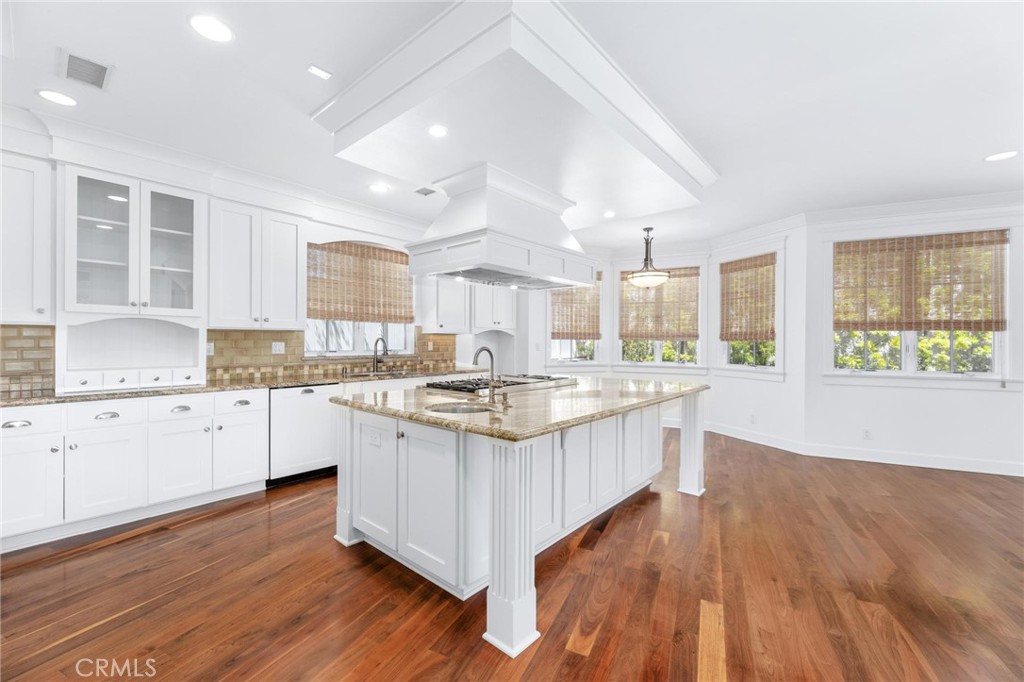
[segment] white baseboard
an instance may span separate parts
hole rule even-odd
[[[807,456],[910,466],[977,473],[1006,475],[1024,477],[1024,462],[956,457],[901,451],[849,447],[799,441],[719,423],[706,422],[705,430]]]

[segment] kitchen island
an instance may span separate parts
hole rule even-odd
[[[675,414],[680,434],[679,492],[696,495],[703,494],[703,423],[701,395],[708,385],[585,377],[573,385],[508,395],[508,404],[488,404],[485,398],[456,399],[450,394],[423,389],[386,391],[331,398],[342,410],[336,540],[347,546],[363,540],[462,599],[488,586],[486,640],[511,657],[517,655],[537,639],[534,555],[649,484],[662,467],[662,428],[667,414]]]

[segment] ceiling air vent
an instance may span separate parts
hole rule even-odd
[[[111,68],[87,59],[61,51],[60,74],[66,78],[80,81],[101,89],[105,88]]]
[[[437,192],[436,191],[427,187],[421,187],[414,192],[423,196],[429,196]]]

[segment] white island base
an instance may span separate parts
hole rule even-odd
[[[681,428],[679,492],[697,495],[703,493],[703,425],[700,392],[692,392],[661,402],[524,440],[511,441],[343,406],[336,540],[346,546],[365,541],[463,600],[488,586],[486,641],[513,658],[538,639],[534,569],[535,555],[649,484],[662,467],[662,429],[666,415]]]

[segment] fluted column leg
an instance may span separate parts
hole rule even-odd
[[[532,441],[516,443],[501,441],[492,441],[492,478],[490,554],[490,578],[487,596],[487,628],[484,639],[512,658],[517,656],[539,637],[536,625],[535,561],[532,538],[532,488],[534,449]]]
[[[684,395],[680,400],[681,413],[680,418],[680,449],[679,492],[699,496],[704,493],[704,432],[703,391]]]
[[[353,437],[352,432],[353,410],[347,407],[341,407],[338,428],[336,445],[338,453],[337,483],[338,487],[336,515],[336,532],[335,539],[347,547],[363,541],[363,534],[354,528],[352,511],[354,463],[353,458]]]

